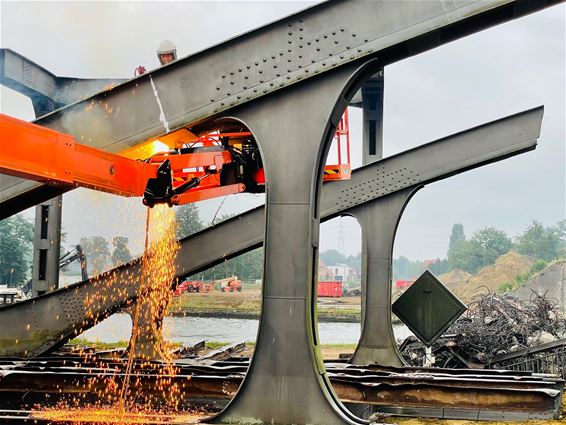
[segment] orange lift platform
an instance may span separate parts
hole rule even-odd
[[[178,147],[155,154],[144,160],[132,159],[124,155],[111,153],[77,143],[72,136],[14,118],[0,114],[0,132],[3,147],[0,151],[0,173],[50,184],[74,187],[84,187],[123,196],[143,196],[143,203],[150,207],[160,203],[179,205],[237,193],[248,192],[256,193],[265,191],[265,180],[259,152],[249,132],[225,133],[214,132],[198,138],[192,137],[190,142],[176,143]],[[349,150],[348,117],[346,112],[339,124],[334,139],[337,146],[338,165],[325,165],[324,181],[349,179],[351,174]],[[347,162],[343,163],[342,145],[345,141]]]
[[[337,161],[337,165],[325,165],[324,170],[324,181],[341,180],[347,180],[351,178],[350,146],[348,109],[346,108],[344,113],[340,120],[335,133],[333,142],[330,153],[332,153],[333,147],[336,147]],[[342,151],[344,143],[345,144],[344,148],[346,156],[343,155]]]

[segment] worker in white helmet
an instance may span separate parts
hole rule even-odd
[[[157,50],[157,56],[161,65],[162,66],[170,63],[177,59],[176,46],[170,40],[165,40],[161,42]],[[137,77],[146,73],[146,68],[141,65],[134,69],[134,77]]]
[[[175,44],[169,40],[165,40],[161,42],[157,50],[157,55],[161,65],[165,65],[170,63],[177,59],[176,48]]]

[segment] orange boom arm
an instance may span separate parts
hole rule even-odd
[[[63,186],[84,187],[124,196],[144,196],[144,204],[151,206],[157,203],[182,204],[245,191],[245,186],[240,183],[220,187],[220,179],[217,175],[225,164],[232,162],[230,151],[226,151],[183,154],[160,154],[145,162],[134,160],[77,143],[73,137],[50,129],[0,114],[0,173],[50,184]],[[187,173],[185,169],[194,169],[200,167],[210,172]],[[163,184],[156,190],[154,184],[158,179]],[[166,168],[169,172],[163,173]]]
[[[0,173],[51,184],[85,187],[126,196],[143,196],[147,179],[156,177],[157,171],[156,166],[133,160],[76,143],[74,137],[43,127],[0,114],[0,131],[2,147],[0,151]]]
[[[250,132],[225,133],[213,132],[199,138],[186,136],[187,131],[180,130],[163,137],[175,139],[175,149],[155,155],[144,161],[135,160],[77,143],[73,137],[50,129],[0,114],[0,173],[50,184],[71,187],[84,187],[124,196],[143,196],[143,203],[150,207],[160,203],[179,205],[242,192],[261,193],[265,191],[265,176],[258,148],[254,143]],[[351,175],[349,152],[348,116],[346,111],[337,129],[335,136],[338,164],[325,166],[324,181],[349,179]],[[341,152],[343,143],[347,154],[345,162]]]

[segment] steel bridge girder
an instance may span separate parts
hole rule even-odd
[[[491,26],[531,13],[559,2],[559,0],[520,1],[516,0],[464,0],[456,2],[403,2],[342,0],[319,4],[273,23],[168,65],[89,98],[67,106],[36,121],[37,123],[74,136],[81,142],[113,152],[118,152],[181,127],[209,121],[237,106],[286,90],[291,86],[304,84],[312,78],[332,74],[353,61],[378,57],[381,67]],[[31,205],[23,197],[7,196],[0,189],[0,204],[3,210],[11,214]],[[37,199],[46,200],[49,195],[41,192],[42,184],[31,183],[17,187],[19,195],[35,190]]]

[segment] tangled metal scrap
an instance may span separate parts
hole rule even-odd
[[[566,338],[566,319],[559,311],[555,303],[542,296],[533,293],[529,301],[522,301],[510,296],[503,296],[489,293],[469,305],[466,313],[453,324],[431,347],[434,358],[433,366],[453,368],[487,368],[497,356],[548,343]],[[408,364],[414,366],[423,366],[425,358],[425,346],[414,337],[409,337],[400,345],[400,351]]]

